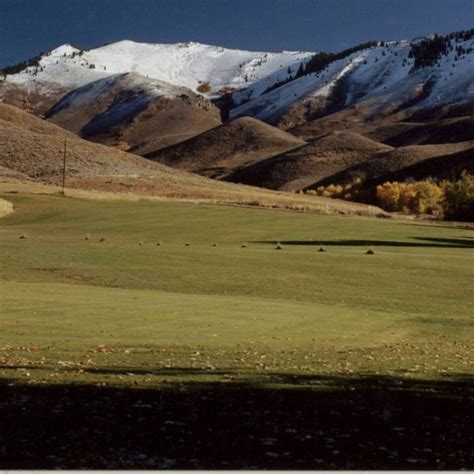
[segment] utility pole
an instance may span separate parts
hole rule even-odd
[[[65,196],[65,189],[66,171],[66,159],[67,145],[67,141],[65,137],[64,143],[64,147],[63,164],[63,171],[62,190],[62,195]]]

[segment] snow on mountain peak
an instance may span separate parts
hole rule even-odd
[[[79,87],[108,75],[135,72],[145,77],[171,83],[176,86],[185,87],[197,92],[212,96],[220,95],[222,91],[241,89],[271,76],[275,80],[282,80],[288,76],[288,70],[296,70],[301,62],[309,60],[313,53],[293,52],[272,53],[258,52],[230,49],[193,42],[170,44],[156,44],[140,43],[129,40],[124,40],[89,50],[83,51],[68,44],[62,45],[43,56],[38,67],[9,76],[7,80],[28,85],[29,82],[62,84],[67,87]]]
[[[55,57],[67,55],[66,56],[72,55],[74,53],[78,53],[81,51],[71,45],[66,43],[56,48],[49,53],[49,56]]]

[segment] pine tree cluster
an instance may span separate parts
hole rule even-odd
[[[424,39],[420,42],[411,44],[411,48],[409,54],[409,58],[414,58],[414,64],[412,70],[414,71],[418,69],[432,66],[436,64],[441,57],[454,49],[454,43],[466,41],[474,37],[474,29],[463,30],[446,35],[434,35],[434,37]],[[461,45],[457,45],[456,50],[458,56],[472,52],[472,48],[465,48]]]
[[[298,77],[312,73],[316,73],[324,70],[330,63],[344,58],[358,51],[380,45],[384,46],[386,42],[369,41],[336,53],[329,53],[325,52],[317,53],[311,57],[309,61],[305,65],[301,64],[297,72],[296,77]]]
[[[9,75],[16,74],[27,68],[32,66],[39,67],[40,63],[39,63],[44,53],[40,53],[39,55],[27,60],[13,65],[7,66],[1,69],[0,68],[0,73],[5,75]]]

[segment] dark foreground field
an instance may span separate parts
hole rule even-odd
[[[104,202],[46,196],[7,195],[16,211],[0,221],[0,468],[149,468],[435,469],[474,469],[474,307],[473,300],[474,236],[471,228],[218,207],[189,204],[112,201]]]
[[[279,387],[266,388],[258,385],[182,384],[165,389],[110,388],[87,385],[23,386],[9,385],[5,379],[0,391],[1,443],[1,468],[123,468],[146,469],[169,468],[242,469],[265,468],[318,469],[458,469],[474,467],[473,436],[474,416],[473,377],[461,377],[445,382],[408,381],[393,377],[337,377],[295,376],[276,374],[275,379],[297,384],[297,388]],[[325,386],[322,390],[313,387],[320,383]]]

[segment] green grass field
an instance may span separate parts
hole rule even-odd
[[[263,393],[322,392],[343,386],[351,390],[368,380],[390,381],[390,387],[428,384],[422,393],[448,386],[447,394],[460,387],[472,394],[472,376],[474,372],[474,234],[473,229],[402,221],[322,216],[298,213],[165,202],[91,201],[53,196],[3,195],[14,204],[15,212],[0,220],[0,377],[6,387],[35,391],[47,387],[95,387],[153,394],[202,390],[259,390]],[[209,461],[146,465],[150,467],[262,467],[367,467],[363,464],[306,461],[299,464],[293,455],[288,465],[275,448],[262,465],[257,455],[245,464]],[[395,462],[374,462],[371,467],[411,466]],[[431,459],[421,467],[454,466]],[[110,466],[91,459],[87,467]],[[141,460],[117,466],[140,467]],[[64,462],[66,467],[83,465]],[[58,465],[54,459],[45,467]],[[376,254],[365,254],[370,247]]]

